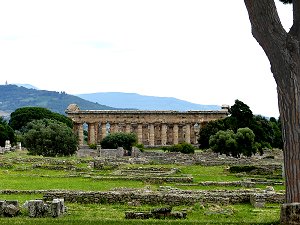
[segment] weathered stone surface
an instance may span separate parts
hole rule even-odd
[[[60,198],[61,199],[53,199],[53,201],[51,203],[51,216],[54,217],[58,217],[65,213],[64,199]]]
[[[185,212],[171,212],[172,208],[167,207],[165,208],[156,208],[151,210],[151,212],[125,212],[125,219],[147,219],[151,218],[158,219],[167,219],[165,218],[172,219],[185,219],[187,215],[187,213]]]
[[[29,200],[27,204],[28,209],[29,217],[42,217],[48,214],[48,206],[42,201],[44,200]]]
[[[256,208],[263,208],[265,206],[266,198],[264,194],[254,193],[255,194],[251,194],[250,197],[250,203]]]
[[[125,212],[125,219],[148,219],[153,217],[152,213],[148,212]]]
[[[79,110],[78,106],[71,104],[66,111],[68,115],[74,122],[75,131],[79,137],[79,145],[83,145],[83,123],[88,123],[88,140],[89,144],[94,143],[98,143],[106,136],[108,132],[112,133],[121,132],[132,132],[136,134],[138,138],[138,143],[150,146],[163,146],[173,144],[177,144],[184,141],[188,143],[196,144],[199,133],[199,129],[201,125],[212,120],[221,119],[227,117],[228,113],[228,110],[224,109],[216,111],[188,111],[184,112],[174,111],[152,111],[130,110]],[[106,126],[108,122],[109,127]],[[104,124],[103,121],[107,121]]]
[[[300,223],[300,203],[291,203],[287,204],[282,204],[281,209],[281,213],[280,218],[281,224],[288,225],[299,225]]]
[[[210,203],[227,205],[227,204],[250,203],[250,196],[253,194],[261,194],[267,203],[283,203],[284,197],[284,193],[266,193],[262,191],[253,189],[241,190],[221,190],[199,191],[173,189],[157,191],[139,189],[133,190],[125,190],[119,190],[104,192],[92,192],[70,191],[65,191],[49,192],[44,194],[44,200],[51,200],[55,198],[64,198],[67,202],[90,203],[104,203],[113,204],[117,203],[126,204],[133,201],[138,201],[142,204],[158,205],[163,204],[172,206],[179,205],[189,205],[201,202],[202,203]]]
[[[1,216],[4,212],[4,209],[6,205],[6,201],[2,201],[1,199],[0,204],[0,214]]]
[[[9,217],[13,217],[17,216],[20,210],[19,207],[18,207],[13,204],[7,204],[4,208],[4,213],[3,211],[4,216]]]

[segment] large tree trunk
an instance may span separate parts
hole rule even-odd
[[[278,101],[281,123],[282,121],[282,128],[284,147],[284,158],[285,178],[286,190],[285,203],[291,203],[300,202],[300,68],[299,46],[300,28],[300,0],[293,0],[293,6],[294,18],[293,25],[290,31],[286,32],[282,26],[278,15],[274,0],[244,0],[249,16],[252,28],[252,33],[265,52],[270,62],[273,75],[277,85]],[[298,214],[298,218],[292,224],[300,224],[300,218]],[[285,223],[289,223],[287,220]]]

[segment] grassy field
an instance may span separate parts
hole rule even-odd
[[[159,220],[155,219],[143,220],[125,220],[125,211],[149,211],[154,208],[161,207],[152,205],[132,206],[117,204],[110,205],[106,204],[80,204],[67,202],[68,211],[65,216],[57,218],[29,218],[24,211],[19,217],[13,218],[8,218],[0,217],[0,224],[81,224],[163,224],[273,224],[279,224],[279,220],[280,204],[267,204],[265,208],[255,208],[249,204],[244,204],[228,205],[224,206],[211,204],[205,204],[185,205],[174,207],[173,210],[185,210],[187,213],[187,219],[181,220]],[[154,184],[131,180],[99,180],[93,178],[96,176],[110,176],[115,169],[109,168],[102,170],[94,170],[89,167],[88,159],[79,161],[76,157],[54,158],[54,160],[60,160],[69,165],[73,165],[75,169],[71,170],[67,169],[53,170],[49,167],[34,166],[43,162],[52,162],[42,157],[27,156],[26,152],[15,152],[2,155],[0,155],[0,190],[48,190],[53,189],[72,190],[95,191],[106,191],[116,187],[139,188],[149,187],[154,190],[161,186],[170,186],[186,190],[190,189],[197,190],[224,189],[224,188],[213,186],[206,187],[198,186],[184,186],[173,183]],[[164,168],[171,168],[175,167],[180,171],[173,176],[193,176],[195,184],[202,181],[238,181],[246,177],[238,177],[230,173],[226,170],[226,166],[191,166],[163,165]],[[43,198],[42,194],[36,194],[32,195],[24,194],[16,194],[8,195],[0,194],[0,200],[18,200],[22,205],[26,200],[39,199]],[[162,165],[135,165],[129,164],[120,166],[118,169],[126,168],[157,167],[162,167]],[[274,189],[281,190],[284,188],[282,185],[276,185]],[[226,189],[236,189],[242,187],[226,187]],[[261,185],[256,188],[266,188]],[[33,162],[29,161],[34,158]]]

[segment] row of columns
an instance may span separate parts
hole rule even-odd
[[[88,139],[88,144],[99,143],[108,133],[124,132],[128,133],[132,132],[136,134],[138,139],[138,143],[151,146],[162,145],[162,146],[176,144],[183,142],[189,143],[196,144],[199,135],[200,125],[198,124],[187,124],[183,125],[175,124],[126,124],[110,123],[87,123]],[[77,124],[73,125],[75,130],[78,134],[79,140],[79,145],[84,145],[84,124]]]

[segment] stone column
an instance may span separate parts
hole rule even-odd
[[[186,124],[185,129],[185,141],[186,143],[190,143],[190,124]]]
[[[113,133],[117,133],[118,131],[118,124],[114,123],[110,123],[110,133],[112,134]]]
[[[161,129],[161,145],[164,145],[162,146],[166,145],[167,141],[167,125],[166,124],[162,124]]]
[[[78,134],[79,146],[82,146],[84,143],[84,137],[83,128],[83,124],[78,124]]]
[[[150,124],[149,127],[149,144],[150,146],[154,146],[155,144],[155,137],[154,128],[154,124]]]
[[[125,131],[126,133],[130,133],[131,131],[131,124],[126,124]]]
[[[142,141],[143,137],[142,133],[143,135],[142,131],[143,133],[142,124],[138,124],[137,132],[138,142],[140,144],[144,143],[142,142],[143,140]]]
[[[107,134],[106,131],[106,123],[101,123],[100,127],[101,125],[101,139],[105,138]]]
[[[173,144],[178,144],[178,124],[174,124],[173,129]]]
[[[88,144],[95,144],[95,123],[89,123],[88,126]]]

